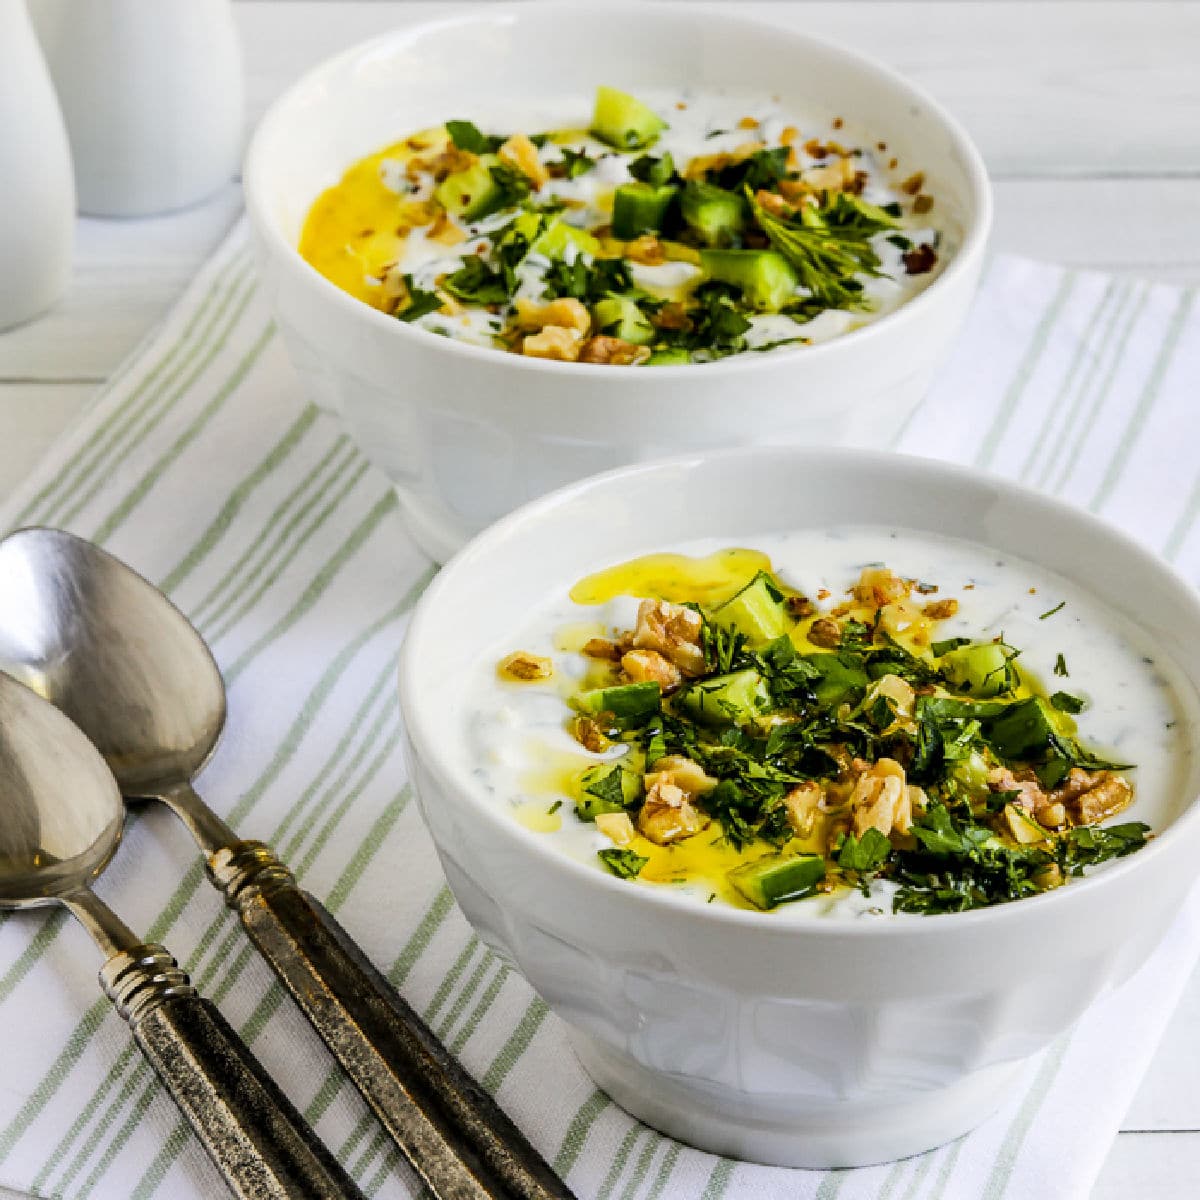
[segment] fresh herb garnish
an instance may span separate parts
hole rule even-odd
[[[395,315],[399,320],[409,323],[441,308],[444,302],[435,292],[423,290],[416,286],[411,275],[405,275],[404,279],[407,301],[404,306],[396,311]]]
[[[1044,620],[1056,614],[1065,607],[1066,602],[1064,599],[1056,606],[1039,615],[1039,620]]]
[[[573,180],[590,171],[596,166],[597,160],[588,156],[585,152],[572,150],[568,147],[563,147],[562,154],[563,173],[567,179]]]
[[[865,304],[859,275],[874,276],[879,275],[880,259],[870,240],[873,235],[895,226],[895,221],[883,210],[844,193],[836,193],[819,208],[802,206],[794,217],[787,219],[770,214],[748,189],[748,196],[756,220],[775,250],[784,256],[797,272],[800,282],[817,302],[828,308],[859,309]]]
[[[1063,691],[1056,691],[1050,697],[1050,703],[1056,710],[1070,714],[1076,714],[1082,711],[1086,705],[1085,700]]]
[[[607,848],[598,851],[598,857],[607,869],[613,874],[622,879],[632,879],[637,877],[649,859],[629,849]]]
[[[1060,651],[1057,655],[1053,671],[1056,676],[1065,677],[1069,674],[1064,656]]]
[[[445,121],[445,128],[453,144],[459,149],[476,154],[488,153],[498,149],[503,142],[502,138],[485,135],[470,121],[458,120]]]

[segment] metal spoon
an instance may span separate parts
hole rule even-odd
[[[246,1200],[339,1200],[362,1195],[210,1001],[199,996],[175,961],[161,945],[145,944],[88,888],[114,855],[121,837],[124,808],[116,782],[96,749],[60,711],[14,680],[0,674],[0,910],[63,904],[83,924],[107,958],[100,972],[101,985],[235,1193]]]
[[[267,845],[240,839],[197,795],[190,782],[212,754],[225,720],[225,693],[219,670],[198,632],[160,592],[120,560],[65,531],[29,527],[0,541],[0,668],[27,683],[70,716],[102,752],[126,797],[161,799],[186,823],[206,858],[209,877],[239,916],[250,937],[438,1200],[573,1200],[572,1194],[483,1088],[464,1070],[319,902],[304,891]]]

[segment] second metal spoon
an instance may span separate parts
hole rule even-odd
[[[205,856],[209,873],[255,944],[438,1200],[573,1200],[572,1194],[489,1095],[456,1061],[320,903],[302,889],[267,845],[239,838],[198,796],[190,783],[214,751],[225,720],[225,692],[219,671],[201,636],[163,594],[121,561],[66,531],[28,527],[0,541],[0,668],[29,685],[68,714],[102,752],[126,797],[161,799],[185,822]]]

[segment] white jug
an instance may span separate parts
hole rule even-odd
[[[37,0],[33,13],[59,95],[74,157],[80,212],[104,216],[144,216],[181,208],[204,199],[233,177],[238,167],[243,137],[243,91],[240,54],[229,0]]]
[[[70,155],[61,112],[23,0],[0,0],[0,330],[25,321],[51,305],[63,294],[69,278],[74,228],[75,202]]]

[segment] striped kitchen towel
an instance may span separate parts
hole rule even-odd
[[[588,1082],[548,1009],[477,941],[453,904],[405,781],[394,689],[395,658],[409,613],[434,569],[405,536],[391,489],[334,422],[313,410],[285,356],[257,287],[244,227],[237,227],[154,338],[139,350],[3,511],[0,529],[34,521],[70,527],[123,557],[162,587],[193,619],[213,646],[231,690],[228,731],[200,790],[242,833],[270,840],[584,1198],[940,1199],[1085,1197],[1200,949],[1200,909],[1189,907],[1144,970],[1029,1066],[1021,1095],[973,1135],[921,1157],[873,1169],[815,1174],[739,1164],[682,1146],[633,1121]],[[1192,382],[1200,376],[1200,320],[1192,292],[1001,257],[991,264],[966,331],[938,386],[901,434],[897,448],[971,463],[1045,488],[1116,521],[1196,578],[1200,575],[1200,416]],[[96,988],[97,952],[82,932],[58,913],[8,915],[0,926],[0,1182],[43,1196],[184,1200],[222,1195],[220,1181]],[[99,889],[140,933],[165,942],[230,1018],[371,1197],[414,1196],[413,1177],[207,884],[189,836],[164,809],[140,815]]]

